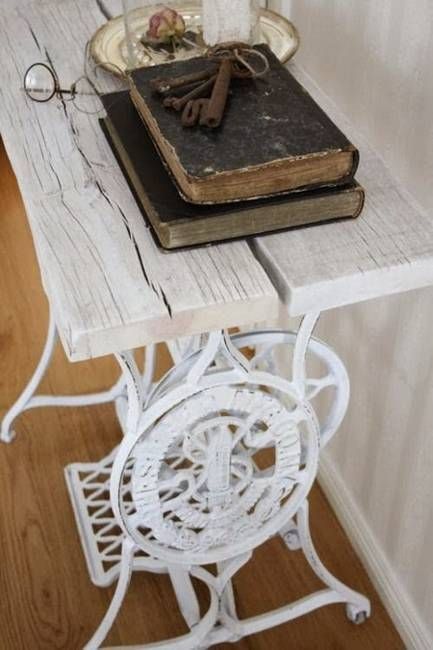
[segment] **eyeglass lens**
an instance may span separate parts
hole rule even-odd
[[[40,63],[36,63],[27,70],[24,81],[24,88],[27,95],[33,100],[39,102],[45,102],[50,100],[55,94],[57,90],[57,80],[52,70],[44,64]]]
[[[67,101],[72,101],[78,111],[91,115],[96,115],[104,111],[100,98],[102,87],[106,86],[107,70],[124,80],[125,76],[115,64],[96,64],[90,71],[85,68],[84,74],[67,89],[60,86],[56,73],[46,64],[41,62],[32,64],[28,69],[24,78],[24,89],[28,97],[37,102],[47,102],[55,96],[66,96]]]

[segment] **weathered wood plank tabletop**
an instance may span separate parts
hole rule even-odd
[[[72,361],[198,332],[276,318],[282,302],[293,316],[433,284],[433,216],[425,214],[391,177],[382,162],[319,89],[293,65],[291,69],[360,148],[361,162],[358,178],[367,190],[367,205],[358,221],[338,222],[259,238],[251,242],[237,242],[184,252],[162,253],[156,246],[100,130],[97,116],[83,115],[70,103],[57,100],[41,105],[27,99],[21,88],[25,69],[37,60],[51,63],[65,87],[82,74],[86,41],[106,19],[106,11],[98,0],[42,0],[0,8],[0,131],[19,183],[29,217],[44,284],[67,354]],[[106,77],[107,91],[116,83]]]
[[[0,54],[5,63],[0,73],[0,130],[19,183],[29,217],[45,287],[68,357],[75,360],[136,347],[146,343],[238,324],[247,324],[277,314],[279,299],[268,276],[245,241],[171,254],[162,253],[156,246],[99,127],[97,115],[90,116],[77,110],[72,103],[55,100],[44,105],[28,100],[21,88],[25,69],[36,60],[50,62],[65,88],[83,74],[85,42],[106,19],[96,2],[70,1],[31,4],[6,14],[1,19]]]
[[[289,68],[335,122],[360,150],[360,166],[356,178],[366,189],[366,205],[359,219],[324,224],[260,238],[254,243],[257,255],[269,272],[292,316],[298,316],[314,310],[324,310],[423,287],[433,284],[433,215],[426,213],[400,183],[393,178],[380,157],[334,104],[302,70],[293,65]]]

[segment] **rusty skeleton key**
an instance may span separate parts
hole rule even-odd
[[[257,50],[252,49],[244,44],[232,42],[220,44],[209,50],[208,58],[216,63],[218,67],[175,78],[162,79],[158,78],[151,82],[156,91],[166,96],[163,101],[165,107],[178,111],[182,111],[182,126],[187,127],[192,127],[198,124],[214,129],[220,126],[226,107],[232,78],[251,79],[262,76],[269,70],[269,64],[265,56]],[[253,55],[262,60],[263,70],[255,70],[247,59]],[[170,94],[180,90],[187,90],[183,96]]]
[[[232,62],[228,59],[223,59],[220,64],[219,70],[216,78],[214,78],[212,91],[210,99],[203,101],[203,98],[197,99],[192,99],[186,103],[182,117],[182,125],[186,127],[191,127],[197,124],[211,128],[216,128],[221,124],[228,97],[230,85],[232,77]]]
[[[210,100],[207,98],[200,98],[202,99],[190,100],[185,107],[182,116],[182,125],[185,127],[192,127],[198,124],[205,127],[206,123],[207,113]]]
[[[195,99],[201,98],[214,87],[215,81],[217,77],[214,75],[207,80],[191,90],[187,94],[180,97],[166,97],[163,102],[164,106],[168,108],[172,108],[177,111],[181,111],[190,101]]]
[[[229,58],[224,58],[221,62],[218,74],[215,81],[206,114],[205,125],[211,128],[216,128],[220,126],[224,113],[227,102],[232,76],[232,63]]]

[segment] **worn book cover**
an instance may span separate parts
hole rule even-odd
[[[129,97],[128,91],[103,96],[103,101],[108,115],[102,122],[112,148],[138,200],[160,243],[164,248],[171,249],[261,234],[291,227],[340,218],[355,217],[361,212],[365,195],[359,185],[352,183],[341,187],[255,200],[216,205],[195,205],[183,200],[158,154]]]
[[[256,47],[269,58],[270,70],[264,77],[254,80],[233,79],[225,115],[221,126],[217,130],[204,127],[182,128],[179,114],[163,106],[161,98],[149,85],[152,79],[193,73],[216,65],[204,57],[165,65],[139,69],[130,72],[131,96],[159,151],[172,173],[185,199],[192,202],[220,202],[254,198],[298,189],[334,185],[352,180],[358,164],[358,153],[356,149],[290,73],[264,44]]]

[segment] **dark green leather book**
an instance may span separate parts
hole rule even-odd
[[[204,127],[182,128],[179,114],[163,107],[160,96],[151,88],[151,79],[182,75],[197,72],[215,64],[207,59],[198,58],[165,65],[138,69],[130,73],[132,99],[185,199],[192,202],[221,202],[254,198],[298,189],[334,185],[353,180],[359,157],[356,149],[284,66],[279,61],[266,46],[256,46],[269,58],[270,70],[264,77],[256,80],[233,80],[226,112],[221,126],[214,130]]]
[[[365,195],[359,185],[353,183],[337,188],[282,195],[270,198],[216,205],[195,205],[183,200],[159,156],[151,139],[132,104],[128,91],[104,95],[103,102],[108,116],[101,122],[109,142],[137,199],[159,242],[165,249],[171,249],[227,240],[266,233],[296,226],[341,218],[355,217],[361,212]]]

